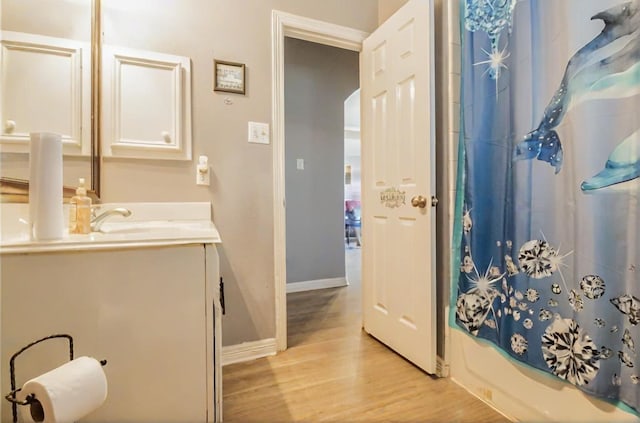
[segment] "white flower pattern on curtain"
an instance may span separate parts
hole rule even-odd
[[[634,344],[640,337],[640,237],[640,50],[640,0],[462,0],[462,81],[459,192],[456,213],[459,260],[454,271],[455,322],[470,335],[487,339],[517,360],[550,373],[592,394],[614,402],[621,401],[636,411],[640,408],[636,385],[640,382],[640,365]]]

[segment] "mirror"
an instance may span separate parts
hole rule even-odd
[[[98,87],[100,48],[100,0],[3,0],[0,5],[2,36],[2,95],[0,109],[0,176],[3,202],[27,202],[29,166],[28,141],[30,131],[47,131],[60,133],[63,137],[63,183],[65,187],[65,197],[72,195],[80,177],[84,178],[92,189],[94,200],[99,197],[100,180],[99,131],[99,91],[92,87]]]

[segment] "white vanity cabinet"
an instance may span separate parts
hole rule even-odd
[[[83,250],[4,253],[0,256],[1,296],[1,335],[2,396],[10,391],[9,359],[16,351],[33,341],[52,334],[70,334],[74,339],[75,357],[86,356],[108,360],[104,369],[108,383],[107,401],[98,409],[80,421],[87,422],[221,422],[221,408],[220,327],[221,313],[219,295],[219,259],[214,243],[180,243],[173,245],[135,244]],[[64,339],[54,339],[38,344],[19,356],[15,365],[17,386],[34,377],[68,361],[68,342]],[[11,422],[11,405],[3,398],[2,421]]]

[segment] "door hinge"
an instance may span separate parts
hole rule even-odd
[[[220,292],[220,303],[223,316],[224,315],[225,315],[226,308],[225,305],[224,286],[223,278],[221,276],[220,278],[219,290]]]

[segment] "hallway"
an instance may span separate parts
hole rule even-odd
[[[288,295],[288,350],[275,356],[244,363],[233,364],[223,368],[224,422],[255,422],[322,421],[345,422],[355,421],[460,422],[504,422],[508,421],[448,379],[432,378],[394,353],[361,330],[361,304],[359,268],[353,265],[360,260],[360,248],[347,249],[347,272],[350,283],[349,287],[302,292]]]

